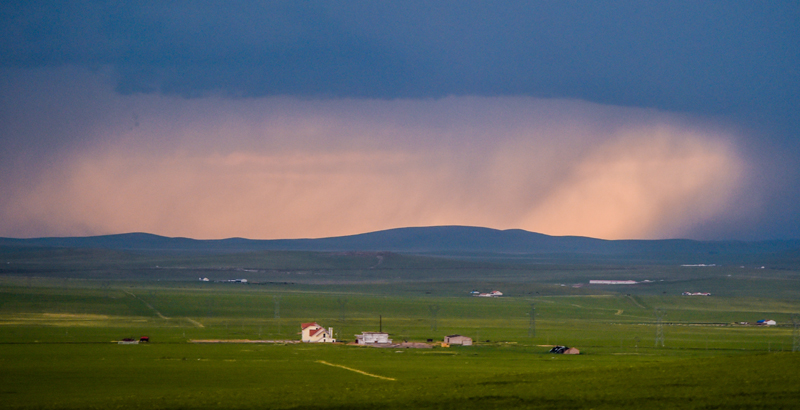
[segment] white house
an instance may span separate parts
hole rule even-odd
[[[362,335],[356,335],[356,344],[360,345],[381,344],[389,344],[393,342],[389,337],[388,333],[378,332],[362,332]]]
[[[303,323],[301,325],[302,342],[309,343],[329,343],[336,342],[336,340],[333,336],[333,329],[331,328],[326,329],[315,322]]]

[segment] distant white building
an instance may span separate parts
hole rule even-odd
[[[381,344],[389,344],[393,342],[389,337],[388,333],[378,332],[362,332],[362,335],[356,335],[356,344],[360,345]]]
[[[592,284],[616,285],[633,285],[638,283],[637,281],[629,280],[590,280],[589,283]]]
[[[333,329],[331,328],[326,329],[315,322],[303,323],[301,325],[302,342],[309,343],[329,343],[336,342],[336,340],[333,336]]]
[[[478,297],[498,297],[503,296],[503,293],[499,291],[495,290],[488,293],[482,293],[475,291],[471,292],[472,295]]]
[[[458,335],[450,335],[444,337],[444,343],[451,345],[455,345],[472,346],[473,342],[472,338],[466,336]]]

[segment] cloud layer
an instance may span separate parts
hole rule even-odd
[[[6,194],[0,202],[0,236],[86,235],[139,231],[199,238],[287,238],[336,236],[404,226],[447,225],[451,224],[523,229],[557,235],[582,235],[606,238],[656,238],[685,236],[702,223],[741,216],[758,204],[740,201],[749,184],[747,159],[740,154],[734,134],[707,123],[651,110],[605,106],[572,100],[545,100],[526,97],[453,97],[425,100],[306,100],[288,97],[237,100],[210,98],[189,100],[155,95],[119,96],[99,76],[82,72],[62,74],[76,81],[28,81],[32,86],[13,99],[16,115],[8,114],[3,134],[15,137],[4,141],[6,163],[1,188]],[[41,77],[59,76],[60,70],[40,72]],[[37,114],[36,107],[61,107]]]

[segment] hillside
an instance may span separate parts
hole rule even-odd
[[[576,261],[588,259],[630,260],[643,263],[649,260],[685,263],[758,263],[775,260],[786,261],[800,249],[800,240],[784,240],[753,242],[733,241],[700,241],[679,239],[661,240],[608,240],[571,236],[552,236],[521,230],[498,230],[486,228],[458,226],[400,228],[348,236],[314,239],[257,240],[238,238],[211,240],[199,240],[187,238],[172,238],[143,233],[137,233],[84,237],[61,237],[22,239],[0,237],[0,246],[6,249],[38,247],[147,251],[238,252],[281,250],[339,252],[348,251],[382,251],[488,259],[529,257]]]

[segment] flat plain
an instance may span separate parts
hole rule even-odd
[[[342,253],[270,251],[229,254],[193,254],[61,249],[5,249],[0,277],[0,398],[7,409],[150,408],[461,408],[794,408],[800,397],[800,343],[792,320],[800,309],[800,274],[790,263],[692,267],[660,263],[622,263],[606,260],[484,260],[431,257],[375,252]],[[460,334],[474,338],[475,346],[434,347],[430,349],[366,348],[343,344],[235,343],[197,344],[191,340],[299,340],[300,323],[313,321],[332,328],[339,339],[350,343],[361,331],[386,331],[394,341],[440,342],[445,335]],[[548,354],[550,345],[570,345],[582,350],[578,356]],[[637,280],[638,285],[588,285],[591,279]],[[471,291],[502,290],[504,297],[482,298],[470,296]],[[120,345],[118,339],[150,336],[149,344]],[[712,296],[681,296],[683,291],[711,292]],[[756,326],[760,319],[776,319],[778,326]],[[225,282],[246,277],[248,283]]]

